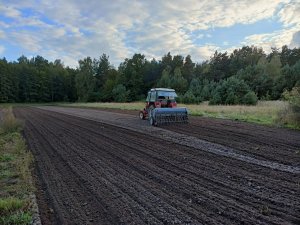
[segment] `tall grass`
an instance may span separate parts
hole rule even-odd
[[[17,224],[30,224],[32,220],[30,205],[30,197],[29,197],[33,190],[33,186],[30,167],[33,160],[32,154],[27,150],[25,142],[20,132],[24,124],[14,116],[11,108],[7,108],[2,110],[1,109],[0,130],[0,182],[1,186],[0,197],[0,224],[8,224],[12,225]]]
[[[275,124],[279,112],[288,106],[288,103],[283,101],[259,101],[257,105],[253,106],[239,105],[209,105],[208,102],[204,102],[198,105],[181,105],[188,108],[191,115],[212,117],[217,118],[225,118],[229,119],[238,120],[263,124],[270,125]]]
[[[144,108],[145,107],[145,103],[143,102],[122,103],[109,102],[105,103],[99,102],[96,102],[92,103],[62,103],[57,105],[61,106],[65,106],[78,107],[97,108],[112,109],[131,110],[140,110]]]
[[[18,199],[13,197],[11,197],[4,199],[0,199],[0,215],[6,213],[7,213],[21,209],[23,206],[24,205],[23,200]]]
[[[276,120],[277,122],[278,115],[281,111],[288,107],[288,103],[284,101],[259,101],[257,105],[253,106],[239,105],[209,105],[207,101],[197,105],[189,104],[178,104],[179,107],[187,107],[190,115],[199,116],[230,119],[243,121],[261,124],[270,125],[277,125]],[[120,109],[127,110],[142,110],[145,106],[145,102],[134,102],[132,103],[82,103],[60,104],[58,105],[65,106],[79,107],[102,108]]]
[[[17,132],[21,130],[23,126],[23,122],[15,118],[14,113],[13,115],[12,109],[10,106],[9,108],[3,109],[1,113],[0,128],[0,133],[8,133]]]

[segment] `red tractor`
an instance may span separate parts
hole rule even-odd
[[[139,116],[142,120],[148,118],[150,122],[150,124],[155,126],[160,124],[173,123],[188,123],[188,116],[187,109],[182,107],[183,108],[177,108],[177,104],[175,99],[177,95],[174,89],[164,88],[152,88],[148,93],[146,100],[146,107],[140,111]]]

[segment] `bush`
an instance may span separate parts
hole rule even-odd
[[[201,102],[201,99],[199,97],[195,97],[195,95],[191,92],[193,91],[188,90],[190,91],[187,91],[184,95],[181,100],[182,100],[183,103],[187,104],[191,104],[195,103],[197,104]]]
[[[300,128],[300,87],[295,87],[290,91],[285,90],[282,96],[284,96],[282,97],[290,103],[290,104],[287,108],[279,113],[279,117],[278,122],[282,124],[289,125],[293,126],[291,127],[296,127]]]
[[[296,87],[295,87],[290,91],[286,91],[286,89],[283,93],[283,97],[284,99],[289,101],[289,102],[292,106],[292,107],[296,108],[296,111],[299,111],[300,103],[300,86]]]
[[[125,86],[121,84],[118,85],[112,90],[114,101],[119,102],[126,102],[128,101],[129,91],[127,91]]]
[[[213,94],[213,96],[210,102],[211,105],[218,104],[234,105],[239,104],[255,105],[257,102],[257,97],[254,92],[251,91],[249,86],[242,80],[237,79],[239,78],[234,77],[230,77],[230,78],[220,82],[216,88]]]
[[[226,101],[225,99],[225,104],[228,105],[235,105],[239,103],[238,95],[237,97],[234,93],[235,92],[230,92],[227,96]]]
[[[242,100],[242,104],[249,105],[255,105],[257,103],[258,99],[256,94],[252,91],[249,92],[245,95],[243,96]]]
[[[216,91],[213,96],[211,100],[209,101],[209,105],[217,105],[222,104],[222,99],[220,93],[217,91]]]

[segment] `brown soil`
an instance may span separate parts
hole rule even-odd
[[[300,132],[295,130],[271,127],[226,119],[219,119],[203,117],[189,116],[189,125],[172,125],[160,126],[165,129],[192,136],[211,142],[216,143],[233,148],[242,153],[247,153],[253,155],[257,158],[261,159],[270,160],[294,166],[300,166]],[[100,109],[107,111],[133,115],[138,115],[138,111],[110,109]]]
[[[163,136],[159,138],[110,124],[35,108],[16,108],[15,112],[16,116],[25,120],[24,135],[35,158],[35,171],[38,189],[37,194],[43,224],[300,224],[300,174],[296,172],[285,172],[204,151],[166,140]],[[261,159],[284,163],[295,167],[299,166],[300,132],[281,129],[276,129],[236,122],[203,118],[191,118],[189,126],[168,126],[164,128],[230,147],[239,152]],[[147,121],[138,121],[139,126],[145,126]]]

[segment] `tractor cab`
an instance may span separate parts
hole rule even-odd
[[[174,99],[178,96],[177,95],[174,89],[162,88],[152,88],[148,93],[146,100],[146,108],[172,108],[177,106],[176,100]]]

